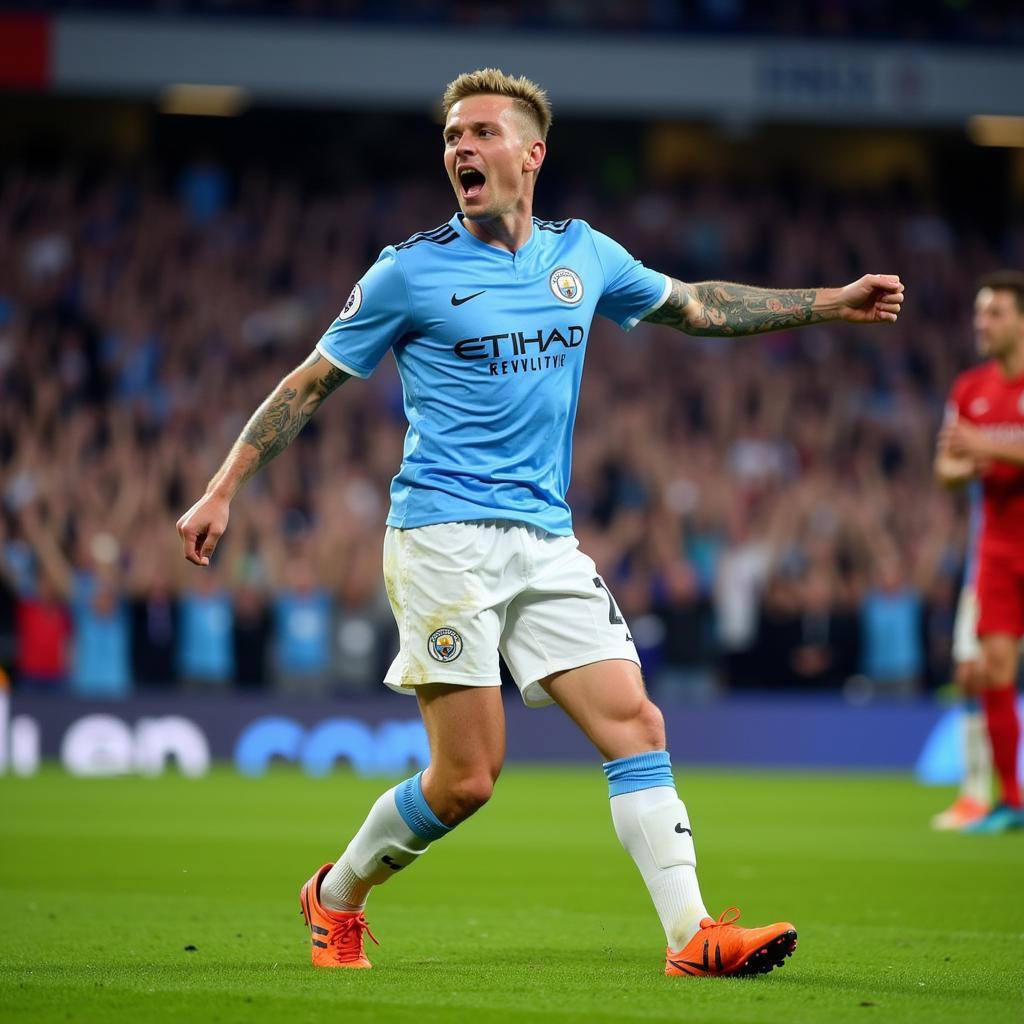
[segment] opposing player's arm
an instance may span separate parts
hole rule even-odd
[[[210,481],[203,497],[178,520],[177,528],[184,545],[185,558],[198,565],[207,565],[219,539],[227,527],[229,503],[241,485],[286,448],[325,399],[351,376],[335,366],[315,350],[304,362],[284,378],[251,417],[220,468]]]
[[[940,442],[933,465],[934,474],[938,482],[945,487],[952,489],[960,488],[977,476],[978,470],[974,460],[953,455]]]
[[[898,277],[891,275],[866,275],[857,281],[838,289],[825,288],[790,290],[767,289],[720,281],[687,284],[672,278],[668,298],[644,319],[648,322],[667,325],[689,334],[708,336],[741,336],[797,327],[833,320],[842,320],[853,323],[880,323],[896,321],[903,301],[903,286]]]
[[[993,461],[1006,462],[1018,467],[1024,467],[1024,442],[992,436],[970,423],[960,419],[943,428],[940,437],[939,451],[946,451],[951,458],[983,465]]]

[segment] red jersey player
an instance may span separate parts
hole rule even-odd
[[[1024,827],[1017,768],[1020,724],[1015,701],[1020,639],[1024,636],[1024,274],[1005,270],[982,279],[976,300],[974,324],[978,350],[988,361],[961,374],[952,387],[945,425],[940,435],[935,471],[945,484],[955,486],[976,475],[983,483],[984,519],[978,552],[977,589],[979,612],[977,631],[982,648],[980,680],[995,769],[999,777],[1000,800],[988,815],[963,829],[972,832],[1000,832]]]

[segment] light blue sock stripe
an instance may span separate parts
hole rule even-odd
[[[403,820],[416,835],[427,841],[433,841],[442,837],[452,830],[438,819],[427,803],[422,792],[421,772],[396,786],[395,795],[396,807]]]
[[[610,797],[660,787],[676,788],[672,773],[670,757],[667,751],[654,751],[631,756],[604,763],[603,767],[608,779]]]

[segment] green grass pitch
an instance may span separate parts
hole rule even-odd
[[[749,925],[790,918],[799,929],[799,948],[782,970],[754,979],[668,979],[663,976],[663,936],[638,874],[614,838],[602,772],[591,769],[508,768],[490,805],[371,897],[367,915],[382,945],[370,948],[374,971],[313,971],[297,898],[301,883],[323,862],[334,858],[385,783],[342,773],[317,781],[282,767],[261,780],[246,780],[225,768],[198,782],[177,777],[74,780],[51,768],[32,779],[0,778],[0,1021],[292,1022],[618,1022],[953,1022],[1024,1021],[1024,833],[992,837],[932,834],[926,820],[951,794],[919,788],[905,777],[676,771],[693,822],[704,895],[713,913],[737,903]]]

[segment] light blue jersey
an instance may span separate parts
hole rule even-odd
[[[487,244],[470,235],[459,214],[446,224],[385,249],[353,290],[343,310],[318,343],[320,354],[354,377],[368,377],[390,348],[394,353],[403,385],[405,411],[409,424],[401,467],[392,484],[388,526],[406,528],[446,522],[501,518],[526,522],[556,535],[572,533],[571,514],[565,498],[570,479],[572,435],[590,326],[596,312],[629,330],[668,298],[670,279],[645,267],[618,244],[580,220],[535,221],[530,240],[514,254]]]

